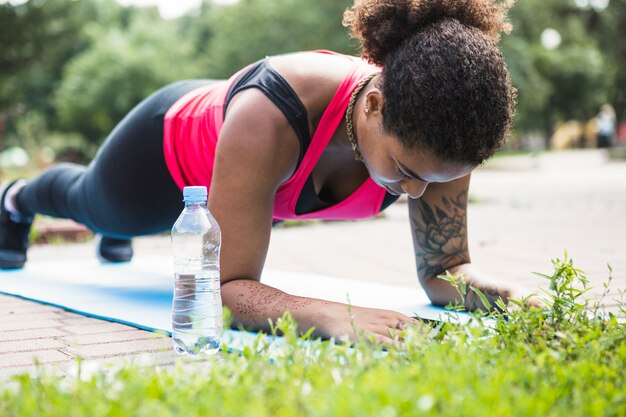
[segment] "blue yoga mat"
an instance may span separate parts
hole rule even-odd
[[[22,270],[0,272],[0,292],[60,307],[67,310],[152,331],[171,332],[171,306],[173,286],[173,266],[170,257],[136,257],[132,262],[125,264],[100,264],[96,259],[90,260],[31,262]],[[446,310],[432,306],[423,291],[419,288],[371,283],[348,279],[315,274],[273,270],[266,270],[262,278],[262,282],[291,294],[318,298],[347,303],[357,306],[388,309],[431,320],[447,320],[449,316]],[[231,344],[239,344],[242,332],[226,332],[225,339]]]

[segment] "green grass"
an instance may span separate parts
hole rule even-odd
[[[525,300],[518,300],[519,308],[513,309],[500,305],[501,311],[485,316],[473,315],[473,325],[442,324],[417,326],[403,331],[403,345],[384,349],[363,338],[352,347],[318,340],[301,343],[308,337],[297,338],[293,320],[286,314],[277,324],[278,331],[286,334],[279,346],[269,346],[259,337],[256,345],[240,353],[227,353],[191,367],[180,362],[175,368],[128,366],[71,378],[42,370],[35,378],[23,374],[0,388],[0,415],[5,416],[234,416],[378,416],[543,416],[626,416],[626,328],[618,320],[626,318],[623,302],[617,314],[602,314],[601,306],[582,301],[588,283],[583,272],[575,268],[567,257],[554,262],[554,273],[545,276],[550,282],[550,291],[542,296],[547,308],[524,308]],[[465,296],[471,292],[460,276],[444,276]]]

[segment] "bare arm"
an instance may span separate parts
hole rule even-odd
[[[432,302],[437,305],[446,305],[451,302],[461,302],[460,298],[456,290],[447,282],[436,277],[447,270],[454,274],[463,274],[466,282],[482,291],[492,304],[500,297],[505,303],[515,290],[501,282],[488,279],[471,265],[468,246],[467,217],[468,192],[470,177],[468,176],[451,182],[430,184],[421,198],[409,201],[409,212],[415,252],[418,276],[421,283]],[[467,309],[485,308],[476,294],[468,290],[465,305]]]
[[[268,320],[276,321],[285,311],[289,311],[298,323],[302,333],[315,326],[317,336],[326,337],[354,336],[352,321],[358,327],[372,334],[381,341],[389,341],[387,336],[389,327],[394,327],[398,323],[412,320],[402,314],[388,311],[352,307],[352,318],[346,305],[327,301],[290,295],[259,282],[269,245],[274,201],[274,196],[279,185],[289,177],[295,168],[299,149],[295,135],[282,114],[258,90],[248,90],[233,98],[218,144],[209,200],[209,208],[219,222],[222,232],[221,273],[223,303],[231,310],[236,324],[255,330],[268,330]]]

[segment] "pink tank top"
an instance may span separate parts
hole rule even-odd
[[[166,113],[164,123],[164,152],[166,163],[173,179],[180,188],[189,185],[203,185],[210,189],[216,147],[220,131],[223,125],[223,113],[225,100],[230,86],[245,68],[227,80],[194,90],[179,99]],[[379,69],[358,58],[353,58],[354,65],[338,89],[323,115],[306,152],[298,168],[290,178],[280,185],[275,196],[273,216],[275,220],[300,219],[325,219],[332,220],[355,219],[370,217],[379,213],[386,193],[385,189],[380,187],[369,177],[361,186],[345,199],[325,209],[303,214],[295,214],[295,207],[305,183],[330,140],[342,121],[352,93],[362,79]],[[333,53],[326,51],[317,51],[321,53]]]

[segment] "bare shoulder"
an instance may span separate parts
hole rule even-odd
[[[353,60],[349,56],[338,54],[330,54],[311,52],[300,52],[291,54],[275,56],[270,58],[270,65],[286,80],[296,93],[313,119],[324,111],[341,83],[354,64]]]
[[[209,208],[220,224],[223,240],[221,258],[222,282],[243,278],[259,280],[262,270],[270,238],[275,193],[279,186],[294,173],[300,152],[300,145],[295,132],[280,109],[258,89],[250,88],[237,93],[229,103],[217,145],[209,201]],[[276,70],[287,80],[306,106],[310,118],[320,108],[325,107],[343,78],[351,61],[347,57],[328,58],[332,61],[338,60],[336,66],[323,62],[323,54],[294,54],[278,59]],[[341,61],[345,61],[343,73]]]
[[[284,115],[259,89],[247,89],[234,96],[229,105],[220,134],[216,151],[216,166],[220,165],[230,171],[235,171],[242,175],[247,171],[258,173],[262,172],[267,180],[279,183],[287,179],[292,173],[295,168],[299,152],[299,145],[295,133]]]
[[[274,103],[259,90],[253,88],[244,90],[236,94],[229,103],[217,148],[216,163],[223,168],[235,163],[244,170],[251,169],[257,172],[263,172],[266,179],[282,182],[288,179],[295,170],[300,150],[300,146],[297,136],[286,117]],[[290,85],[303,103],[307,111],[311,133],[315,130],[320,117],[353,64],[353,60],[349,56],[309,52],[304,52],[270,57],[270,64]]]

